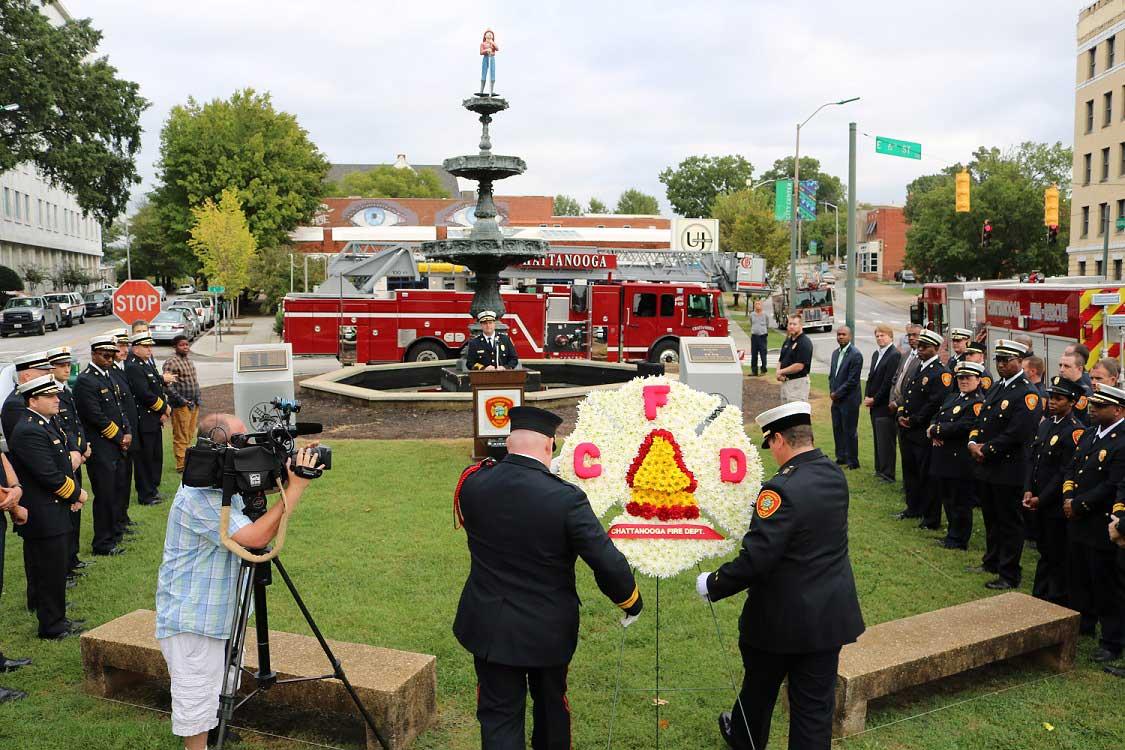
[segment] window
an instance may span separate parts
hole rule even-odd
[[[1115,36],[1111,36],[1106,41],[1106,65],[1107,69],[1112,68],[1115,64]]]
[[[1122,280],[1122,259],[1116,259],[1113,261],[1114,267],[1114,280]]]
[[[1090,134],[1093,130],[1094,116],[1094,104],[1093,100],[1088,100],[1086,103],[1086,125],[1085,132]]]
[[[24,212],[25,222],[30,225],[31,223],[31,209],[30,198],[29,194],[24,194]]]
[[[1088,51],[1088,72],[1087,79],[1093,78],[1096,72],[1096,49],[1092,48]]]
[[[6,186],[3,190],[3,213],[5,218],[10,218],[11,214],[10,199],[10,190]]]
[[[39,228],[43,228],[44,224],[43,203],[43,199],[37,199],[37,224]]]
[[[1095,273],[1096,276],[1103,276],[1102,265],[1102,260],[1098,259],[1095,263],[1096,268]]]
[[[1089,185],[1091,181],[1092,171],[1092,153],[1088,153],[1084,155],[1083,185]]]
[[[660,298],[660,317],[672,317],[675,313],[675,294],[662,294]]]
[[[1105,182],[1109,179],[1110,159],[1110,148],[1108,147],[1102,149],[1101,182]]]
[[[1101,203],[1099,206],[1099,219],[1098,236],[1102,235],[1107,225],[1109,217],[1109,203]]]
[[[1083,206],[1082,209],[1081,237],[1084,238],[1088,237],[1089,231],[1089,226],[1090,210],[1089,206]]]
[[[1119,144],[1120,152],[1119,175],[1125,175],[1125,142],[1122,142]]]
[[[636,317],[655,317],[657,306],[657,295],[652,293],[642,293],[634,295],[633,299],[632,313]]]
[[[1079,261],[1078,265],[1079,269],[1079,276],[1086,276],[1086,261]]]
[[[1120,220],[1125,218],[1125,199],[1118,199],[1117,204],[1117,219]],[[1118,233],[1125,232],[1125,228],[1116,229]]]
[[[1103,127],[1110,126],[1112,119],[1112,91],[1104,93],[1104,106]]]
[[[14,220],[18,222],[22,221],[21,194],[19,191],[14,191]]]
[[[713,304],[711,295],[705,294],[691,294],[688,299],[688,309],[687,316],[694,318],[708,318],[712,317]]]

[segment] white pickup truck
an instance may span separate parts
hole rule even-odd
[[[75,292],[54,292],[45,294],[44,297],[48,303],[58,305],[61,323],[69,328],[76,322],[85,324],[86,308],[85,302],[81,295]]]

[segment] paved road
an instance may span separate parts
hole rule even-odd
[[[861,288],[856,295],[856,328],[855,343],[864,357],[864,376],[876,346],[873,328],[878,323],[887,323],[894,329],[896,342],[904,331],[909,319],[909,309],[904,304],[901,308],[862,293]],[[831,355],[837,347],[834,333],[810,333],[814,346],[813,372],[828,373]],[[843,324],[846,320],[845,290],[842,285],[837,287],[838,293],[836,311],[837,324]]]

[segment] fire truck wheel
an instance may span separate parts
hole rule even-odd
[[[409,362],[432,362],[449,358],[449,356],[441,345],[434,342],[420,342],[411,347],[407,354],[406,360]]]
[[[677,343],[673,341],[663,341],[653,348],[649,357],[649,361],[655,363],[659,362],[667,365],[679,363],[679,348]]]

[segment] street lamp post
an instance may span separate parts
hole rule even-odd
[[[796,266],[798,251],[798,241],[797,236],[800,205],[800,184],[799,173],[800,139],[801,128],[811,120],[819,111],[828,106],[842,105],[859,100],[861,97],[853,97],[848,99],[823,103],[801,123],[796,126],[796,139],[793,176],[793,203],[791,212],[790,241],[790,286],[789,305],[791,309],[795,303],[797,289]]]
[[[839,220],[838,207],[837,205],[827,201],[823,201],[822,204],[833,209],[835,214],[835,263],[838,269],[840,260],[839,259]]]

